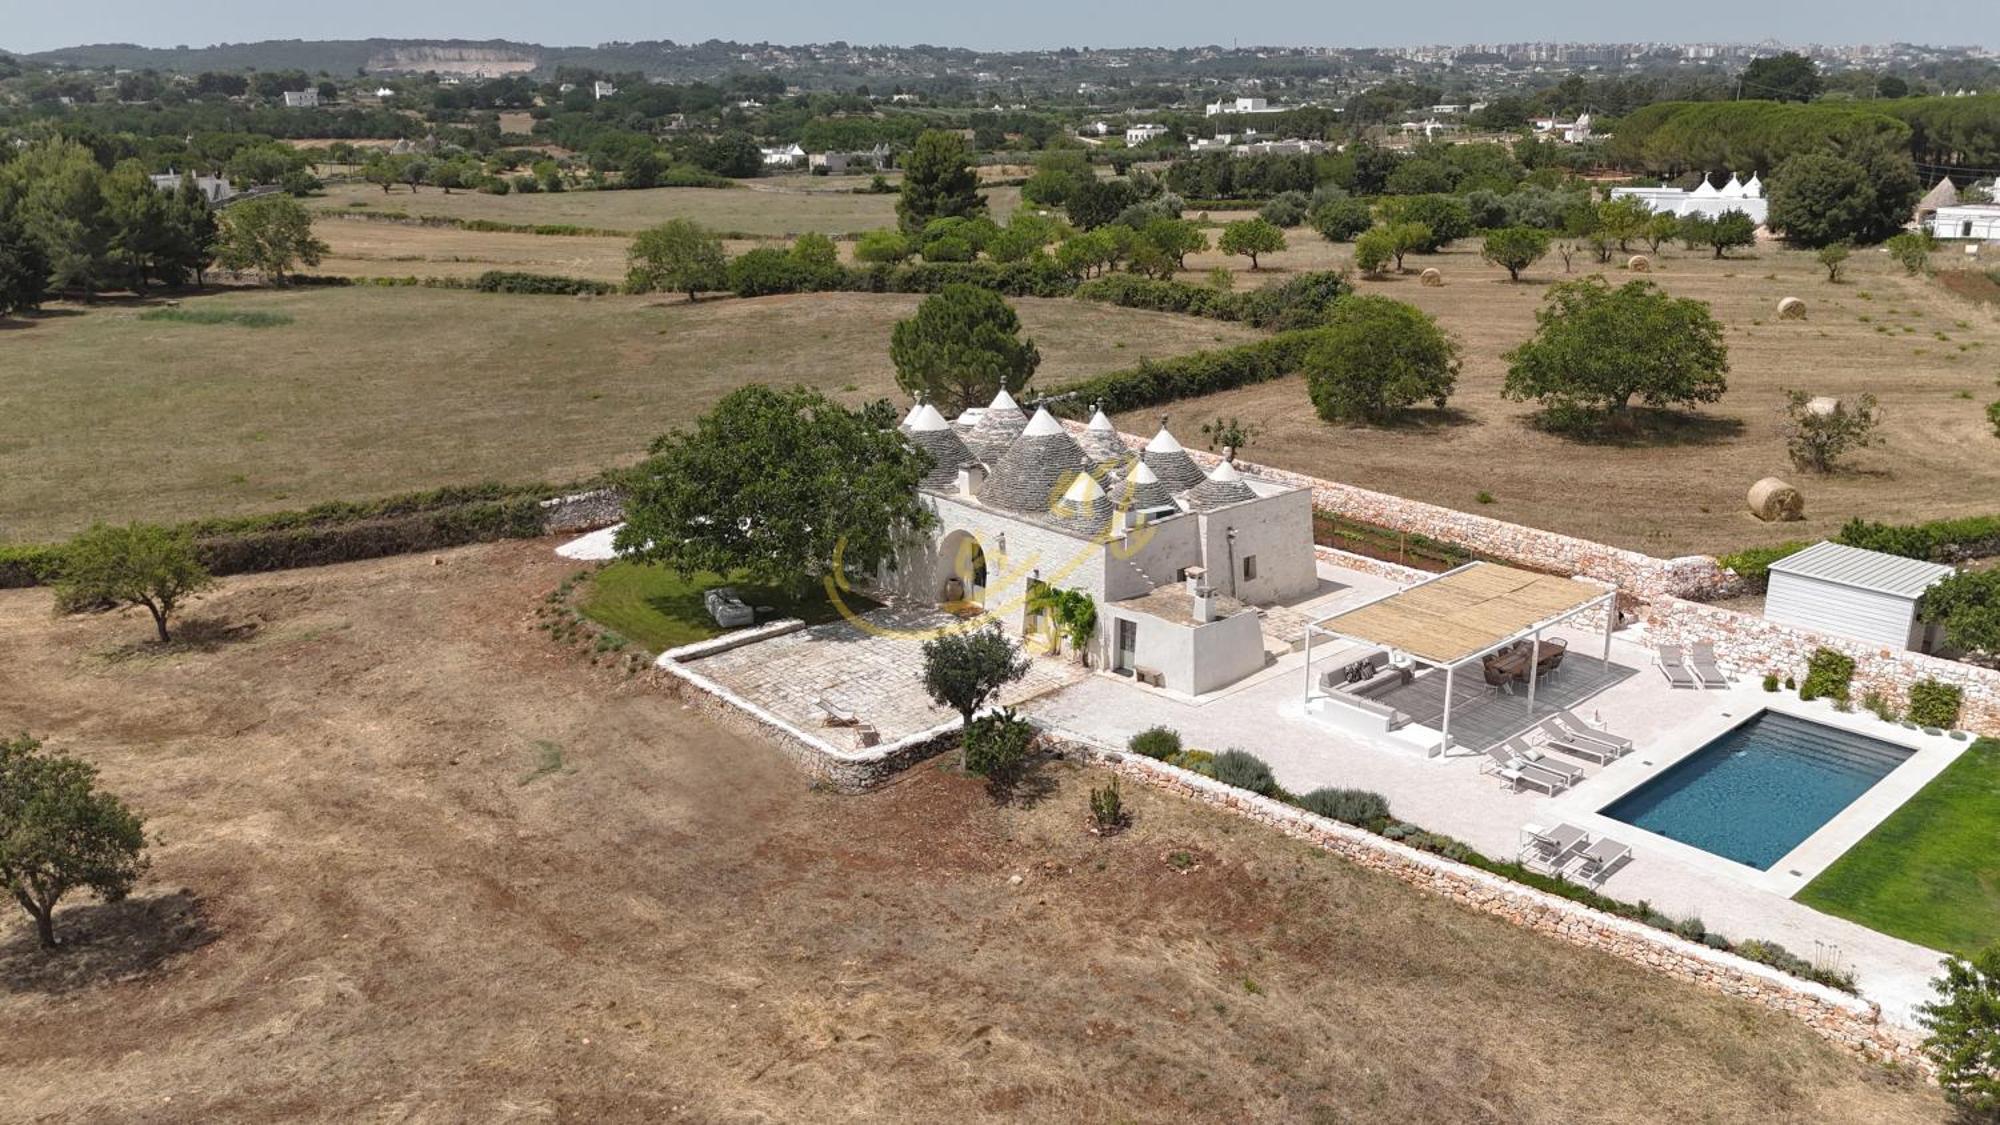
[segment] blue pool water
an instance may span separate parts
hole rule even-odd
[[[1603,815],[1765,871],[1914,753],[1895,745],[1782,714],[1761,712],[1601,810]]]

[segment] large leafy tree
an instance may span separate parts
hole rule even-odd
[[[924,687],[933,701],[958,713],[969,738],[975,715],[991,701],[1006,684],[1022,679],[1030,669],[1030,661],[1022,656],[1017,645],[994,625],[982,629],[943,633],[923,643]],[[960,768],[967,764],[965,738],[961,739]]]
[[[1823,91],[1824,83],[1814,63],[1796,52],[1787,51],[1777,55],[1752,60],[1741,73],[1742,92],[1745,98],[1803,102],[1811,101]]]
[[[1411,305],[1376,295],[1345,296],[1334,304],[1320,333],[1323,339],[1307,352],[1303,365],[1309,393],[1318,415],[1329,421],[1387,422],[1409,407],[1427,400],[1442,410],[1453,388],[1460,368],[1459,347],[1427,314]]]
[[[34,920],[42,947],[55,948],[54,910],[68,892],[85,887],[111,902],[124,898],[145,870],[143,821],[113,795],[96,790],[96,769],[80,759],[47,753],[39,741],[24,735],[0,741],[0,883]]]
[[[1715,259],[1722,259],[1729,249],[1752,245],[1755,241],[1756,224],[1744,211],[1731,209],[1713,217],[1699,213],[1692,213],[1678,219],[1676,224],[1678,237],[1690,248],[1712,248]]]
[[[223,213],[216,261],[230,271],[254,270],[272,282],[284,283],[288,273],[300,265],[316,266],[330,248],[313,234],[311,216],[302,205],[288,197],[266,196],[233,205]]]
[[[1779,166],[1770,179],[1768,225],[1796,245],[1814,249],[1842,241],[1873,245],[1897,233],[1907,221],[1921,186],[1909,153],[1901,146],[1877,138],[1861,137],[1842,145],[1836,152],[1813,152],[1792,157]]]
[[[46,297],[50,265],[38,244],[27,237],[24,226],[5,214],[0,212],[0,318],[18,311],[37,308]]]
[[[899,541],[931,518],[919,502],[917,488],[930,466],[929,457],[868,413],[848,409],[809,388],[777,389],[757,383],[730,393],[690,431],[674,431],[654,441],[649,459],[634,472],[627,490],[626,521],[615,542],[625,557],[667,565],[682,574],[747,572],[758,580],[800,591],[836,569],[869,574],[892,556]]]
[[[50,287],[92,293],[116,282],[118,270],[111,248],[116,229],[104,192],[105,173],[88,148],[72,141],[51,140],[27,146],[11,161],[0,167],[0,212],[12,212],[48,263]]]
[[[1621,428],[1628,425],[1634,399],[1653,407],[1692,406],[1718,400],[1726,389],[1727,352],[1721,327],[1703,301],[1671,297],[1650,281],[1632,281],[1614,289],[1599,276],[1552,286],[1537,316],[1537,335],[1507,354],[1510,365],[1502,393],[1515,400],[1539,399],[1549,422],[1563,429],[1587,429],[1608,421]]]
[[[1940,998],[1919,1008],[1919,1018],[1930,1034],[1923,1045],[1928,1056],[1938,1067],[1938,1082],[1948,1099],[1972,1115],[1988,1120],[2000,1114],[2000,946],[1989,946],[1971,959],[1946,958],[1943,975],[1932,983]]]
[[[189,599],[214,585],[214,580],[197,555],[189,532],[136,523],[124,526],[97,525],[73,538],[62,550],[54,584],[59,609],[69,612],[82,612],[109,606],[141,606],[149,611],[160,643],[170,642],[170,616]]]
[[[968,218],[986,212],[986,198],[977,191],[978,180],[962,138],[955,132],[932,130],[921,134],[902,162],[904,176],[896,209],[901,230],[917,235],[934,219],[950,217]]]
[[[683,292],[692,303],[700,292],[723,289],[729,285],[726,256],[721,239],[690,219],[673,219],[641,232],[635,239],[628,253],[627,288],[634,292]]]
[[[1943,624],[1947,642],[1956,648],[1990,662],[2000,658],[2000,570],[1965,571],[1949,577],[1929,588],[1921,600],[1920,615],[1925,622]]]
[[[1259,255],[1277,252],[1286,248],[1284,231],[1261,217],[1231,222],[1225,225],[1216,245],[1225,255],[1249,257],[1252,271],[1259,270]]]
[[[1002,297],[988,289],[955,283],[926,298],[912,318],[898,322],[892,331],[891,354],[901,389],[928,398],[949,415],[990,400],[1003,388],[1013,392],[1025,387],[1042,358],[1033,341],[1021,338],[1018,316]]]

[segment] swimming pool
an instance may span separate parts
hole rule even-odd
[[[1606,816],[1765,871],[1912,755],[1913,751],[1872,738],[1767,710],[1742,723],[1601,810]]]

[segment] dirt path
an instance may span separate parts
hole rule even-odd
[[[135,618],[52,619],[45,591],[0,591],[0,730],[28,729],[102,765],[107,783],[150,817],[156,866],[133,900],[112,909],[79,902],[58,915],[73,948],[46,959],[17,914],[0,918],[0,1116],[31,1121],[1032,1120],[1920,1121],[1939,1117],[1939,1102],[1906,1079],[1848,1060],[1787,1021],[1529,936],[1202,809],[1134,792],[1135,830],[1104,842],[1081,832],[1084,790],[1102,777],[1058,765],[1020,802],[999,807],[981,787],[926,766],[884,792],[854,799],[814,792],[770,750],[703,723],[660,690],[558,654],[532,626],[532,604],[565,573],[540,543],[507,545],[232,580],[200,606],[215,642],[165,656],[123,648],[146,632]],[[1200,863],[1182,875],[1162,860],[1176,850]]]

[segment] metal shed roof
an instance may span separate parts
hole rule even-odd
[[[1810,578],[1849,587],[1914,599],[1923,594],[1930,586],[1955,572],[1950,566],[1912,559],[1827,541],[1823,541],[1769,565],[1770,572]]]

